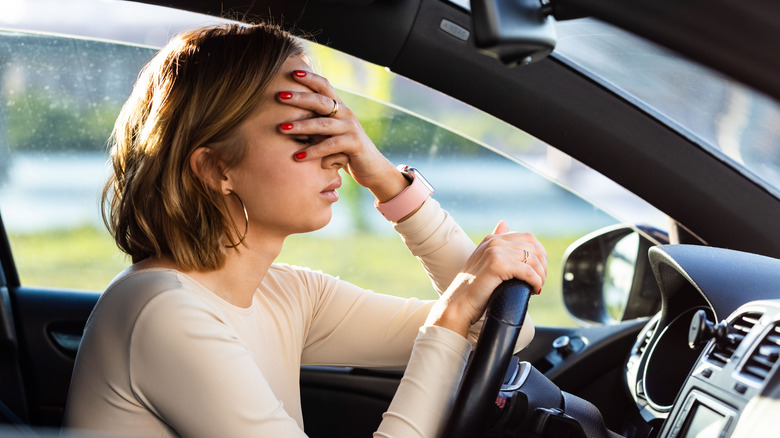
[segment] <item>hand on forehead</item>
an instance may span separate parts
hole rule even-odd
[[[311,93],[316,94],[316,91],[294,79],[294,71],[304,71],[311,74],[311,69],[308,64],[298,57],[289,58],[285,63],[267,89],[264,102],[271,103],[276,103],[269,106],[277,110],[281,110],[285,107],[289,108],[291,112],[288,116],[289,121],[303,120],[309,118],[318,117],[320,115],[310,109],[294,105],[288,105],[293,102],[287,102],[283,105],[280,101],[280,95],[284,95],[287,93]]]

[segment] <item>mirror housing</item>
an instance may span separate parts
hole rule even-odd
[[[501,62],[508,65],[527,64],[541,60],[550,54],[556,45],[556,36],[550,9],[543,4],[550,3],[538,0],[472,0],[471,4],[474,38],[476,46],[488,55],[498,58]]]
[[[563,281],[562,291],[564,304],[573,318],[579,322],[586,324],[608,324],[652,315],[660,310],[660,292],[652,272],[647,254],[651,246],[668,243],[667,234],[655,229],[641,228],[637,231],[622,224],[598,230],[574,242],[567,250],[564,256]]]

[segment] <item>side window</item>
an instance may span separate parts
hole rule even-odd
[[[99,196],[108,171],[106,143],[117,115],[140,69],[155,52],[149,48],[38,34],[4,31],[0,35],[0,182],[0,212],[9,237],[21,283],[39,286],[102,289],[118,271],[128,264],[106,232],[99,214]]]
[[[117,248],[102,223],[99,201],[108,170],[106,143],[122,105],[129,95],[140,70],[157,52],[156,46],[164,44],[175,32],[220,20],[213,17],[133,2],[108,2],[97,0],[81,0],[77,3],[29,0],[15,5],[0,15],[0,215],[9,238],[21,285],[101,290],[130,262]]]

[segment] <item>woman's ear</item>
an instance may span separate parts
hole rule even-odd
[[[230,189],[226,184],[228,180],[211,149],[204,146],[195,149],[190,156],[189,163],[191,169],[194,175],[215,191],[225,194],[230,194]]]

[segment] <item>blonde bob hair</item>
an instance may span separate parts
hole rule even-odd
[[[236,245],[243,232],[243,217],[234,220],[229,213],[224,196],[194,173],[189,164],[192,153],[199,147],[209,147],[209,164],[222,172],[239,163],[245,155],[245,142],[234,131],[260,102],[262,94],[288,57],[304,55],[303,46],[288,33],[273,25],[221,24],[185,32],[175,37],[142,70],[131,94],[118,116],[110,141],[113,172],[105,186],[102,199],[103,219],[119,248],[130,256],[133,264],[151,256],[171,256],[179,269],[187,270],[211,270],[223,266],[228,245]]]

